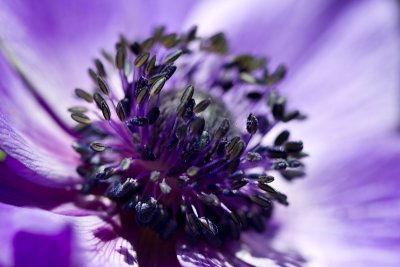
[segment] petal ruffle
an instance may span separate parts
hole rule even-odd
[[[400,84],[398,77],[400,70],[400,51],[399,46],[400,42],[397,7],[394,1],[372,1],[363,2],[348,9],[335,22],[320,43],[319,47],[303,66],[282,85],[285,94],[289,95],[291,104],[303,110],[310,118],[301,128],[300,136],[308,137],[307,143],[315,146],[315,152],[322,152],[321,148],[331,144],[335,146],[343,140],[346,144],[363,136],[375,136],[396,128],[398,124],[399,115],[398,110],[398,91]],[[363,18],[368,13],[368,21]],[[326,136],[330,140],[323,140]]]
[[[16,168],[19,173],[29,174],[33,176],[38,175],[35,174],[20,162],[14,159],[8,154],[6,158],[3,162],[0,162],[0,171],[1,175],[0,184],[0,202],[3,203],[19,206],[23,206],[34,207],[49,210],[53,209],[64,203],[70,202],[80,196],[80,193],[76,190],[72,190],[65,188],[50,188],[47,186],[43,186],[33,182],[29,181],[18,175],[15,171]],[[13,166],[14,170],[9,167],[9,164]]]
[[[9,165],[23,176],[32,181],[43,184],[55,186],[65,186],[65,184],[71,184],[79,179],[75,171],[79,159],[77,153],[74,152],[71,146],[73,138],[57,125],[54,120],[36,100],[18,75],[15,69],[12,68],[0,53],[0,71],[2,78],[0,82],[0,147],[8,154],[22,163],[32,171],[27,171],[12,164]]]
[[[87,68],[93,65],[93,59],[99,57],[101,49],[111,50],[118,39],[119,33],[130,37],[147,34],[152,28],[165,23],[170,30],[180,29],[181,23],[195,2],[179,0],[172,5],[168,2],[157,0],[143,1],[139,0],[123,1],[92,0],[83,2],[78,0],[68,1],[56,1],[46,0],[39,3],[32,1],[25,3],[21,3],[13,1],[4,1],[0,3],[0,24],[8,26],[1,28],[0,33],[3,45],[7,47],[16,59],[19,67],[22,71],[35,86],[39,92],[60,117],[64,117],[69,122],[68,114],[64,111],[74,103],[73,88],[78,87],[86,88],[91,86],[90,80],[87,74]]]
[[[55,215],[45,211],[34,209],[21,208],[0,203],[0,235],[2,246],[0,253],[0,266],[60,266],[64,267],[75,266],[81,266],[82,263],[78,257],[75,243],[75,239],[71,225],[62,220]]]
[[[331,159],[327,162],[321,162],[310,178],[291,187],[288,193],[292,204],[290,208],[277,213],[282,223],[282,229],[275,240],[280,245],[300,249],[312,266],[357,266],[399,266],[400,260],[398,253],[400,246],[400,234],[395,230],[400,223],[400,214],[396,211],[400,208],[399,178],[400,143],[397,136],[382,136],[383,140],[367,139],[353,145],[347,153]]]
[[[198,24],[200,33],[207,34],[212,34],[216,31],[223,31],[228,35],[232,50],[238,52],[269,56],[273,64],[284,63],[292,69],[312,52],[320,39],[340,12],[352,3],[352,1],[316,0],[301,2],[294,0],[276,0],[270,1],[256,0],[246,1],[235,0],[217,2],[213,1],[205,1],[200,5],[188,16],[187,25]]]

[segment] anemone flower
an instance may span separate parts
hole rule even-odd
[[[398,121],[399,56],[398,2],[386,0],[344,1],[237,1],[151,1],[47,1],[2,1],[0,5],[1,36],[0,73],[0,169],[0,208],[1,266],[399,266],[400,235],[398,231],[400,217]]]

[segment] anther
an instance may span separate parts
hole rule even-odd
[[[196,105],[193,110],[196,114],[200,113],[207,109],[207,108],[210,104],[211,103],[211,99],[209,98],[204,100],[203,100]]]
[[[133,117],[129,120],[128,121],[129,124],[132,125],[140,127],[145,125],[149,124],[149,122],[148,118],[144,117],[135,116]]]
[[[183,53],[184,52],[180,49],[178,50],[177,50],[171,53],[165,57],[163,64],[167,64],[172,63],[178,59]]]
[[[90,145],[90,147],[93,151],[98,152],[103,152],[106,148],[107,147],[103,144],[98,142],[92,142]]]
[[[286,151],[290,152],[295,153],[302,151],[303,147],[303,143],[300,141],[292,141],[285,143],[285,147]]]
[[[107,101],[103,101],[101,104],[101,109],[103,116],[106,120],[110,120],[111,118],[111,112],[107,103],[105,102]]]
[[[256,101],[261,99],[263,95],[261,93],[257,92],[251,92],[247,94],[247,99],[248,97],[251,101],[252,100]]]
[[[281,132],[276,138],[274,142],[274,145],[279,146],[283,144],[289,139],[290,133],[289,131],[285,130]]]
[[[258,121],[256,117],[251,113],[250,113],[247,119],[246,128],[249,134],[253,135],[254,134],[255,134],[258,128]]]
[[[203,194],[199,194],[198,197],[204,204],[212,206],[218,206],[220,204],[220,200],[218,198],[215,194],[209,194],[201,193]]]
[[[217,235],[218,233],[218,229],[216,225],[209,219],[206,217],[200,217],[198,220],[200,223],[202,230],[203,234],[204,234],[207,236],[212,236],[212,237]]]
[[[272,109],[272,113],[275,119],[278,120],[282,120],[285,112],[285,107],[286,99],[282,97],[279,97],[273,104]]]
[[[152,84],[150,91],[151,95],[158,95],[161,91],[163,87],[164,86],[167,79],[164,77],[162,77]]]
[[[159,184],[160,189],[163,194],[168,194],[170,193],[172,189],[165,181],[165,178],[162,182],[162,183]]]
[[[122,121],[123,121],[128,117],[130,112],[129,109],[130,109],[129,104],[129,100],[125,98],[121,100],[120,100],[117,105],[116,110],[116,114],[117,112],[118,118]]]
[[[125,48],[123,47],[119,47],[116,54],[115,63],[117,68],[121,70],[123,70],[125,66],[126,55]]]
[[[245,145],[243,141],[241,140],[237,142],[228,153],[230,154],[230,160],[232,160],[238,158],[243,152],[245,148]]]
[[[296,110],[297,111],[292,111],[284,115],[284,117],[282,119],[283,122],[288,122],[294,119],[296,119],[300,117],[300,112]]]
[[[247,186],[248,181],[245,179],[237,179],[239,180],[235,180],[231,185],[231,187],[233,190],[237,190],[245,186],[246,184]]]
[[[244,82],[251,84],[255,84],[257,83],[257,79],[253,76],[251,74],[243,72],[243,73],[240,74],[240,79]]]
[[[240,140],[240,137],[238,136],[234,136],[236,137],[231,138],[229,142],[226,147],[226,151],[229,153],[231,153],[231,152],[235,146]]]
[[[105,81],[101,76],[97,76],[97,82],[101,91],[106,95],[110,94],[109,93],[109,89],[108,86]]]
[[[79,123],[84,124],[90,124],[91,122],[90,118],[84,114],[82,113],[72,113],[71,116],[72,119]]]
[[[120,165],[119,165],[121,170],[123,171],[127,171],[129,168],[132,162],[133,161],[129,158],[123,158],[125,159],[121,160]]]
[[[147,39],[142,42],[141,46],[142,50],[146,51],[151,49],[153,46],[155,42],[154,38],[151,37]]]
[[[152,197],[149,198],[144,200],[137,203],[135,208],[137,213],[137,218],[138,222],[142,224],[146,224],[150,223],[152,219],[153,219],[156,212],[156,204],[157,204],[156,200]]]
[[[150,175],[150,180],[153,181],[153,182],[158,180],[160,176],[160,172],[158,171],[152,171]]]
[[[146,68],[145,73],[147,75],[148,75],[154,70],[156,61],[156,55],[153,55],[150,60]]]
[[[135,67],[139,68],[140,67],[145,64],[148,58],[149,58],[149,54],[150,53],[147,52],[143,53],[137,56],[137,58],[136,58],[134,63]]]
[[[274,177],[269,175],[262,175],[258,177],[258,183],[263,184],[270,183],[274,181]]]
[[[191,99],[192,99],[194,92],[194,87],[192,85],[188,85],[185,89],[181,97],[180,101],[181,103],[185,103],[189,101]]]
[[[81,89],[77,88],[76,90],[75,88],[75,94],[79,97],[87,102],[91,103],[92,101],[93,103],[93,98],[90,94],[85,91]]]
[[[93,96],[93,98],[97,106],[97,107],[101,109],[101,106],[104,101],[105,103],[105,100],[99,93],[95,92]]]
[[[177,43],[177,37],[176,33],[172,33],[167,35],[166,35],[161,38],[160,43],[166,47],[166,48],[170,48],[174,47]]]
[[[224,34],[222,33],[217,33],[209,38],[202,44],[202,48],[205,50],[216,53],[220,54],[224,54],[227,53],[228,49],[228,44]]]
[[[88,73],[94,83],[97,83],[97,75],[98,77],[97,73],[90,68],[88,69]]]
[[[104,77],[106,76],[106,74],[104,66],[100,60],[98,59],[96,59],[95,62],[96,67],[98,75]]]
[[[141,49],[140,44],[137,42],[133,42],[135,43],[132,43],[129,47],[133,54],[134,53],[136,55],[138,55],[140,53]]]
[[[223,119],[220,125],[216,131],[215,132],[215,137],[218,141],[219,140],[225,136],[229,131],[230,127],[230,122],[227,118]]]
[[[88,111],[89,110],[85,107],[76,106],[74,107],[68,108],[68,111],[72,113],[84,113]]]
[[[136,98],[137,103],[140,104],[144,103],[144,102],[147,98],[149,94],[149,92],[148,88],[141,88],[141,89]]]
[[[251,162],[254,162],[259,161],[263,159],[261,155],[259,153],[255,152],[248,152],[246,155],[246,159]]]
[[[253,202],[264,208],[270,208],[272,207],[272,203],[270,199],[264,195],[262,194],[257,194],[250,197]]]
[[[98,171],[95,176],[95,178],[101,180],[105,180],[111,177],[115,172],[114,168],[110,167],[107,167],[102,170]]]

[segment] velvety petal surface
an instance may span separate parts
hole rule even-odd
[[[38,174],[33,173],[30,169],[18,161],[14,159],[9,155],[7,155],[6,159],[0,163],[0,172],[1,176],[0,181],[0,202],[3,203],[18,206],[34,207],[49,210],[51,210],[65,203],[69,203],[77,199],[81,195],[78,190],[72,190],[72,187],[54,188],[50,187],[33,182],[26,179],[17,174],[16,169],[20,173],[32,175],[34,178]]]
[[[92,65],[95,57],[99,57],[101,48],[112,52],[119,35],[123,34],[128,37],[140,36],[144,38],[156,25],[165,24],[171,30],[179,29],[182,21],[196,1],[174,1],[174,5],[164,1],[154,0],[147,1],[139,0],[107,1],[103,0],[97,1],[56,1],[46,0],[39,2],[2,1],[0,5],[0,23],[8,26],[1,28],[0,33],[2,45],[6,47],[14,56],[19,67],[39,92],[60,117],[64,117],[69,121],[65,110],[74,103],[73,90],[76,86],[86,88],[91,86],[87,73],[87,68]]]
[[[278,212],[278,217],[281,221],[283,226],[276,239],[277,245],[299,250],[312,266],[398,266],[400,262],[398,255],[400,247],[400,235],[396,229],[400,222],[400,216],[397,211],[400,204],[400,194],[398,190],[400,169],[397,163],[400,159],[400,143],[397,136],[386,136],[381,141],[368,139],[353,145],[347,153],[331,157],[328,162],[321,162],[317,169],[312,170],[313,175],[307,180],[288,189],[291,205],[289,209]]]
[[[34,209],[22,208],[0,203],[0,214],[2,219],[0,221],[0,235],[2,246],[0,253],[0,266],[60,266],[64,267],[81,265],[82,263],[78,257],[75,245],[74,236],[71,225],[50,213],[45,211]]]
[[[295,129],[296,136],[304,137],[307,149],[311,156],[308,162],[308,177],[303,181],[287,186],[283,185],[282,190],[288,193],[291,204],[290,208],[278,213],[283,227],[275,240],[283,246],[290,244],[291,248],[302,252],[312,266],[398,266],[400,261],[397,253],[400,243],[400,238],[393,230],[399,223],[400,216],[394,210],[398,204],[400,197],[397,191],[399,170],[394,162],[399,161],[399,146],[400,140],[398,132],[399,114],[398,93],[399,85],[398,74],[400,70],[399,55],[398,15],[395,3],[390,1],[364,1],[363,4],[353,6],[341,15],[325,37],[324,45],[318,50],[305,67],[289,80],[285,87],[297,105],[304,105],[310,120]],[[368,20],[363,19],[368,13]]]
[[[274,38],[266,40],[268,25],[264,34],[257,34],[252,38],[243,38],[238,27],[226,28],[232,39],[234,49],[246,46],[246,41],[236,41],[235,36],[241,36],[242,40],[253,40],[276,54],[261,49],[257,50],[293,64],[289,66],[289,76],[280,87],[289,98],[290,107],[299,108],[307,114],[308,120],[292,127],[293,138],[303,138],[306,150],[311,156],[307,163],[307,179],[288,185],[284,183],[277,188],[288,194],[291,205],[287,208],[278,210],[281,228],[273,246],[279,251],[293,251],[303,256],[310,266],[397,266],[399,262],[398,254],[399,236],[392,231],[399,222],[399,216],[392,208],[398,206],[399,196],[396,189],[400,172],[393,162],[398,161],[399,89],[399,44],[398,3],[394,1],[372,1],[355,2],[337,12],[318,34],[307,42],[300,55],[294,56],[298,43],[296,38],[306,38],[314,30],[320,27],[317,20],[309,26],[306,22],[314,16],[299,21],[296,34],[283,22],[281,26],[273,25],[282,37],[289,33],[291,37],[282,44],[274,50]],[[246,239],[253,248],[253,253],[259,251],[257,244],[263,243],[265,236],[253,235]],[[270,260],[241,254],[242,258],[264,267]],[[214,10],[216,20],[209,19],[209,25],[222,26],[215,23],[227,9]],[[251,13],[255,22],[260,18],[254,15],[263,13],[268,21],[268,12],[260,3],[259,12]],[[239,21],[229,25],[248,25],[239,16]],[[291,13],[284,11],[285,19],[292,20]],[[306,5],[309,12],[315,12],[314,5]],[[247,36],[258,32],[248,28]],[[282,125],[276,132],[288,126]],[[245,3],[243,11],[249,6]]]
[[[8,63],[2,54],[0,54],[0,72],[2,78],[0,82],[0,91],[1,95],[0,102],[0,147],[8,154],[19,161],[31,171],[25,169],[11,163],[9,165],[26,178],[38,183],[55,186],[65,186],[65,184],[71,184],[78,178],[75,171],[79,158],[73,150],[71,146],[73,139],[56,121],[43,107],[28,88],[29,86],[13,67]]]
[[[242,1],[238,0],[217,2],[211,0],[205,1],[194,9],[186,23],[188,25],[199,24],[199,33],[212,34],[216,31],[224,31],[229,38],[232,51],[268,56],[273,64],[285,63],[292,69],[315,49],[323,35],[340,13],[355,1],[314,0],[305,2],[293,0],[276,0],[268,1],[258,0]]]

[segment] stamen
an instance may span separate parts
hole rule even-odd
[[[83,124],[90,124],[91,122],[90,118],[84,114],[83,113],[75,112],[71,114],[71,118],[77,122]]]
[[[123,212],[135,218],[138,223],[158,233],[161,240],[171,239],[177,232],[185,232],[192,241],[201,239],[214,245],[220,245],[226,240],[239,238],[242,231],[252,229],[263,232],[276,204],[288,205],[287,197],[272,186],[275,178],[268,174],[272,170],[288,180],[305,176],[301,159],[304,155],[302,141],[289,141],[290,133],[286,130],[281,132],[270,146],[260,143],[264,136],[277,124],[305,118],[298,110],[286,112],[286,99],[271,88],[284,78],[287,70],[282,64],[273,73],[269,72],[266,59],[248,55],[228,55],[228,43],[223,33],[218,33],[208,38],[197,37],[195,27],[185,34],[167,33],[161,26],[148,39],[131,42],[122,36],[116,45],[114,54],[102,50],[103,62],[96,58],[93,68],[87,69],[96,91],[89,93],[82,89],[75,89],[76,96],[84,101],[84,105],[68,108],[73,120],[87,126],[78,126],[80,139],[71,146],[82,158],[76,172],[83,177],[81,193],[86,194],[103,194],[117,204]],[[205,65],[209,57],[213,59],[208,71],[197,76],[197,71]],[[121,89],[116,92],[114,78],[120,79]],[[186,64],[179,64],[184,57]]]

